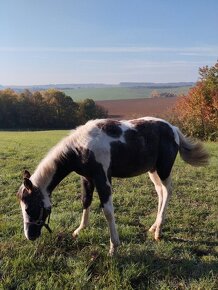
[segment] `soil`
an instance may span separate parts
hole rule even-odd
[[[97,104],[105,108],[108,112],[109,118],[124,119],[131,119],[146,116],[152,116],[161,117],[166,116],[168,111],[172,108],[178,98],[179,97],[170,97],[168,98],[153,98],[122,100],[114,100],[96,101]]]

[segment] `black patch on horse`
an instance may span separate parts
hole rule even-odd
[[[97,126],[99,128],[109,136],[115,138],[119,138],[122,134],[122,129],[120,128],[121,122],[113,120],[105,120],[105,121],[98,123]]]
[[[30,218],[30,223],[32,220],[36,220],[39,217],[41,208],[43,207],[43,198],[42,194],[39,189],[34,188],[32,192],[30,194],[26,194],[23,199],[22,201],[25,203],[26,207],[26,212]]]
[[[152,171],[156,170],[161,180],[165,180],[169,176],[178,151],[178,145],[175,141],[174,133],[170,125],[166,123],[161,121],[152,120],[146,121],[148,120],[133,120],[132,122],[135,126],[136,129],[141,135],[146,136],[148,142],[146,142],[152,146],[157,146],[158,151],[156,153],[157,158]],[[155,141],[153,138],[156,138],[156,143]]]
[[[118,141],[111,142],[111,162],[110,167],[112,176],[117,177],[130,177],[138,175],[151,169],[156,160],[155,154],[155,144],[152,146],[150,146],[146,138],[137,131],[130,129],[124,132],[125,143]]]
[[[63,154],[60,158],[55,161],[56,165],[56,171],[50,183],[47,188],[48,192],[52,192],[55,187],[59,184],[61,180],[71,172],[74,171],[85,178],[83,181],[83,193],[85,193],[83,205],[86,209],[91,203],[92,197],[92,193],[95,185],[99,195],[99,197],[101,202],[101,206],[108,201],[111,191],[110,186],[107,185],[107,177],[110,181],[110,177],[106,176],[102,164],[97,162],[95,158],[94,154],[91,150],[80,147],[80,148],[69,149],[67,153]]]
[[[169,175],[178,151],[178,146],[175,141],[173,130],[168,124],[160,121],[134,120],[130,123],[134,124],[134,129],[125,130],[124,136],[126,143],[119,141],[115,141],[111,143],[111,174],[115,177],[130,177],[149,171],[153,171],[157,170],[159,177],[164,181]]]

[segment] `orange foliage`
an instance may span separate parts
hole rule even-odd
[[[199,70],[201,77],[200,81],[196,85],[196,86],[190,89],[187,96],[182,96],[176,103],[172,110],[173,116],[173,122],[178,124],[182,129],[190,135],[198,137],[203,139],[207,139],[216,140],[218,132],[218,63],[217,63],[212,68],[205,67]]]

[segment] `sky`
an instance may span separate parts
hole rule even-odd
[[[29,85],[87,83],[101,83],[116,84],[120,82],[186,82],[198,80],[198,67],[215,64],[218,58],[218,0],[212,0],[61,0],[0,0],[0,85]]]

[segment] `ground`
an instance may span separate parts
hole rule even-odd
[[[178,98],[176,97],[172,97],[170,98],[152,98],[138,99],[120,100],[96,101],[97,104],[102,106],[108,111],[109,117],[120,119],[130,119],[145,116],[158,116],[162,115],[163,116],[167,114],[167,113],[170,109],[175,103]]]
[[[157,195],[147,175],[143,175],[130,179],[113,179],[113,191],[116,220],[121,243],[117,256],[112,258],[108,256],[109,242],[109,235],[105,219],[100,209],[97,194],[95,194],[92,206],[90,224],[88,228],[82,232],[77,240],[72,240],[72,232],[79,225],[82,209],[80,198],[81,194],[79,175],[72,174],[63,181],[57,189],[53,192],[52,201],[53,206],[50,225],[53,231],[51,235],[44,229],[41,238],[34,242],[27,241],[24,236],[21,211],[15,195],[22,181],[22,172],[25,167],[32,172],[47,151],[61,138],[66,135],[67,131],[52,131],[48,132],[0,132],[0,198],[1,202],[0,213],[0,289],[141,289],[217,289],[218,279],[217,198],[217,162],[218,150],[217,143],[209,143],[205,144],[211,156],[210,166],[203,168],[195,168],[185,164],[178,156],[173,171],[173,195],[171,199],[161,241],[155,242],[152,236],[146,232],[155,219],[157,204]]]

